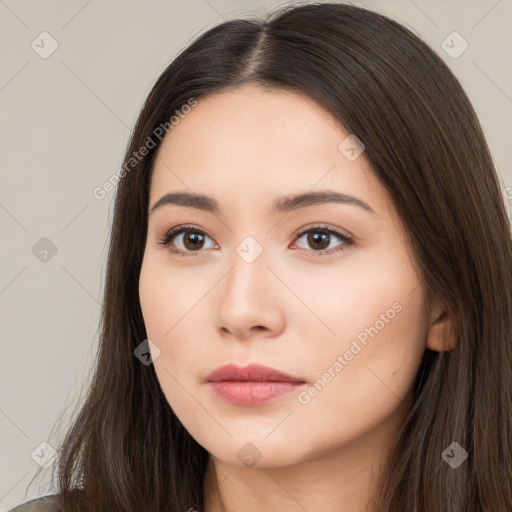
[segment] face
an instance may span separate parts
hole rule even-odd
[[[191,435],[216,458],[230,464],[265,467],[295,465],[363,440],[377,451],[402,420],[425,346],[424,292],[393,203],[365,160],[365,155],[343,127],[314,101],[295,93],[244,86],[233,91],[217,93],[200,101],[165,137],[156,159],[151,180],[147,238],[139,285],[141,307],[159,382],[170,406]],[[288,382],[264,372],[241,376],[220,376],[216,383],[208,381],[213,371],[228,363],[243,367],[256,362],[293,377]],[[185,196],[152,208],[164,195],[180,193],[207,197],[211,200],[187,204]],[[315,193],[307,200],[286,201],[293,197]]]

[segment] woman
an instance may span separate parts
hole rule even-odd
[[[181,53],[158,78],[142,110],[120,170],[109,257],[98,362],[89,395],[59,451],[56,494],[14,509],[109,511],[331,510],[359,512],[512,511],[512,239],[495,168],[474,110],[457,80],[438,56],[409,30],[380,14],[347,4],[289,6],[264,20],[230,20],[206,32]]]

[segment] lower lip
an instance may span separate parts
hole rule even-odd
[[[294,391],[304,383],[277,381],[221,381],[219,382],[209,382],[215,393],[232,403],[238,405],[257,405],[262,404],[277,396]]]

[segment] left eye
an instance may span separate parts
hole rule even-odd
[[[320,227],[316,227],[310,228],[296,235],[299,240],[306,235],[306,243],[311,247],[315,247],[320,250],[312,251],[316,253],[324,254],[327,250],[329,253],[336,252],[339,250],[343,250],[345,246],[353,243],[353,239],[349,236],[327,227],[318,226]],[[333,241],[333,237],[341,240],[341,243],[337,245],[335,250],[331,252],[332,247],[331,242]]]
[[[168,231],[158,243],[164,246],[169,246],[171,252],[183,256],[194,256],[198,255],[201,249],[218,247],[214,242],[208,247],[204,246],[206,238],[212,240],[205,232],[192,226],[179,226]],[[306,236],[306,243],[314,249],[311,252],[315,255],[322,255],[327,252],[331,253],[344,250],[346,246],[354,243],[352,237],[346,235],[326,226],[316,226],[295,234],[298,241]],[[330,250],[332,247],[333,236],[342,242],[337,245],[335,250]],[[173,242],[176,238],[177,247],[173,247]],[[298,246],[302,249],[306,248]]]

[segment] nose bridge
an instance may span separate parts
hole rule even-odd
[[[276,283],[270,282],[276,279],[266,266],[269,264],[267,251],[263,250],[263,246],[255,238],[248,236],[242,240],[230,256],[230,270],[223,285],[218,307],[219,327],[226,329],[241,337],[247,334],[252,327],[265,328],[272,330],[278,329],[282,316],[274,291]]]
[[[225,299],[232,300],[242,308],[246,305],[247,307],[258,302],[263,294],[265,284],[268,279],[270,273],[266,265],[268,264],[266,251],[264,251],[262,244],[251,236],[247,236],[236,247],[234,252],[231,256],[231,270],[228,276],[226,287]]]

